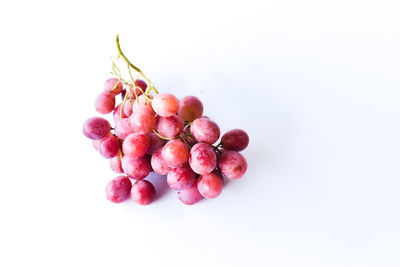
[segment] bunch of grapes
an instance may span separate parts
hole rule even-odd
[[[106,187],[106,198],[112,202],[119,203],[131,198],[140,205],[148,205],[155,199],[156,191],[152,183],[145,179],[151,171],[161,175],[166,175],[167,182],[170,188],[177,191],[178,199],[185,204],[191,205],[196,203],[203,198],[211,199],[220,195],[223,187],[223,177],[233,180],[240,179],[246,171],[247,163],[245,159],[239,152],[243,150],[248,146],[249,138],[245,131],[237,129],[226,132],[218,143],[220,136],[220,130],[217,124],[203,114],[203,104],[196,96],[187,96],[179,101],[174,95],[167,93],[159,93],[147,77],[135,66],[128,60],[121,50],[118,35],[116,39],[118,51],[118,58],[122,58],[127,64],[130,80],[122,79],[120,70],[113,60],[113,73],[116,77],[108,79],[105,83],[103,92],[98,95],[95,102],[95,108],[98,113],[105,114],[112,113],[115,127],[111,127],[109,121],[100,117],[89,118],[83,125],[83,134],[92,140],[94,148],[104,157],[108,159],[111,169],[120,175],[110,181]],[[116,99],[118,95],[122,95],[122,103],[116,106]],[[131,69],[137,73],[137,78],[133,77]]]

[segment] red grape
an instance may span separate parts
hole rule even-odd
[[[155,96],[152,102],[152,105],[155,112],[159,115],[163,117],[169,117],[173,115],[178,112],[179,106],[179,102],[177,98],[174,95],[166,93],[160,93]]]
[[[93,117],[86,120],[83,126],[83,134],[87,137],[93,140],[97,140],[102,138],[107,135],[110,131],[110,124],[106,119],[99,117]]]
[[[114,123],[117,123],[120,119],[120,113],[121,105],[123,104],[120,104],[116,106],[113,111],[113,117]],[[126,113],[122,112],[122,118],[129,118],[124,114]]]
[[[109,134],[101,139],[99,146],[99,152],[103,157],[107,158],[111,158],[118,154],[119,150],[119,138],[114,135],[110,133]]]
[[[143,105],[144,106],[139,106],[135,112],[133,114],[130,119],[132,127],[136,132],[144,134],[150,133],[155,127],[156,123],[156,119],[154,115],[153,111],[150,107]]]
[[[189,162],[190,166],[193,170],[195,172],[201,175],[203,175],[207,174],[211,172],[215,169],[217,160],[217,158],[216,154],[214,150],[210,145],[203,143],[199,143],[195,145],[191,149],[190,153]]]
[[[192,134],[198,142],[210,144],[214,144],[218,139],[220,135],[220,130],[217,124],[214,122],[206,118],[201,118],[194,120],[191,126],[191,132]]]
[[[132,100],[127,100],[124,105],[123,110],[124,115],[127,117],[131,116],[131,115],[133,111],[132,109],[133,103],[134,100],[130,101]]]
[[[119,94],[123,90],[123,86],[121,81],[119,79],[115,78],[111,78],[107,80],[106,81],[104,85],[104,90],[105,92],[113,94],[115,96]]]
[[[97,139],[99,140],[92,140],[93,147],[98,151],[99,150],[99,146],[101,141],[101,139]]]
[[[192,205],[196,203],[202,199],[203,197],[200,193],[197,186],[197,182],[195,181],[190,187],[182,191],[178,191],[178,197],[181,202],[187,205]]]
[[[113,94],[105,92],[102,92],[102,93],[98,95],[95,101],[95,108],[98,113],[103,114],[107,114],[113,111],[115,106],[115,97]]]
[[[166,117],[157,117],[156,128],[157,132],[161,134],[163,136],[171,139],[175,138],[182,133],[184,126],[182,119],[181,119],[176,115],[172,115],[174,116]]]
[[[115,135],[117,135],[120,139],[124,139],[129,135],[133,133],[134,133],[134,131],[131,126],[130,120],[127,118],[123,118],[123,119],[118,121],[115,126]]]
[[[249,143],[249,137],[246,132],[240,129],[234,129],[227,132],[222,136],[221,141],[223,145],[223,148],[227,150],[240,151],[244,150],[248,145]]]
[[[153,185],[153,184],[146,180],[139,180],[134,183],[131,190],[131,198],[137,203],[141,205],[147,205],[151,203],[152,203],[155,198],[156,194],[156,191]]]
[[[136,158],[140,158],[144,156],[146,153],[149,147],[150,143],[149,137],[146,135],[135,133],[131,133],[133,134],[128,135],[124,141],[122,148],[124,154],[130,157]]]
[[[120,154],[118,153],[117,155],[112,158],[111,158],[109,163],[112,170],[117,173],[124,173],[123,169],[122,168],[122,164]]]
[[[120,203],[124,201],[129,198],[132,186],[132,184],[130,180],[127,176],[118,176],[109,182],[105,190],[106,198],[110,201],[114,203]]]
[[[220,175],[218,172],[214,171],[214,172],[204,175],[203,175],[198,178],[197,185],[199,191],[201,195],[205,197],[210,199],[219,196],[222,191],[223,184],[221,180]]]
[[[162,148],[160,148],[155,152],[154,152],[151,158],[151,166],[154,171],[155,172],[160,175],[166,175],[171,169],[167,164],[163,158],[162,153]]]
[[[190,126],[191,125],[186,125],[183,132],[186,137],[184,137],[185,141],[192,147],[197,143],[193,136],[191,135]]]
[[[174,169],[168,172],[167,178],[167,182],[170,188],[177,190],[184,190],[191,186],[194,182],[196,177],[196,175],[189,166],[190,165],[186,164],[182,166]]]
[[[164,147],[165,141],[160,138],[154,133],[152,133],[148,134],[148,135],[150,142],[149,148],[147,152],[147,154],[151,155],[160,148]]]
[[[225,150],[222,154],[219,160],[219,167],[223,175],[229,179],[233,180],[241,178],[243,176],[247,169],[247,163],[244,157],[238,152]]]
[[[197,97],[193,96],[185,96],[179,103],[179,107],[178,114],[180,118],[184,121],[188,121],[189,122],[193,121],[198,118],[201,118],[203,113],[203,107],[202,103]]]
[[[141,89],[142,90],[137,90],[138,92],[138,96],[142,94],[142,91],[145,92],[147,88],[147,83],[144,81],[139,79],[138,78],[135,82],[136,87],[140,87]]]
[[[149,161],[150,160],[146,157],[138,158],[134,158],[124,155],[122,159],[122,166],[124,171],[130,178],[138,180],[145,178],[150,172],[151,171],[151,167]]]
[[[180,140],[171,140],[164,146],[162,151],[162,155],[167,165],[174,168],[179,167],[186,163],[189,157],[189,151],[186,145]]]
[[[152,108],[152,100],[147,99],[144,95],[142,95],[138,97],[138,99],[133,102],[132,108],[132,112],[135,113],[138,108],[138,107],[143,106],[147,106],[154,112]],[[149,98],[151,98],[154,96],[150,95],[149,94]]]

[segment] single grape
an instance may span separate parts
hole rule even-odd
[[[198,178],[197,185],[199,191],[202,196],[209,199],[219,196],[222,191],[223,185],[220,175],[217,171],[204,175],[202,175]]]
[[[112,170],[117,173],[124,173],[123,169],[122,168],[122,164],[120,154],[118,153],[117,155],[112,158],[111,158],[109,163]]]
[[[198,142],[210,144],[214,144],[218,139],[220,135],[220,130],[217,124],[214,122],[206,118],[201,118],[194,120],[191,126],[191,132],[192,134]]]
[[[118,176],[110,181],[107,185],[105,189],[106,198],[110,201],[114,203],[120,203],[128,199],[130,195],[132,184],[130,180],[127,176]]]
[[[95,108],[98,113],[103,114],[107,114],[113,111],[115,106],[115,97],[113,94],[105,92],[102,92],[102,93],[98,95],[95,101]]]
[[[180,191],[178,191],[178,197],[181,202],[187,205],[192,205],[196,203],[202,199],[203,197],[200,193],[197,186],[197,182],[195,181],[190,187],[184,190]]]
[[[101,139],[109,133],[111,128],[109,123],[106,119],[99,117],[94,117],[87,119],[83,125],[83,134],[90,139],[95,140]]]
[[[247,169],[247,163],[245,159],[239,152],[233,151],[224,150],[219,160],[219,168],[224,176],[229,179],[232,180],[238,179],[242,177],[245,173]]]
[[[153,202],[155,198],[156,194],[156,191],[152,183],[146,180],[139,180],[134,183],[131,190],[131,198],[137,203],[141,205],[147,205]]]
[[[186,145],[180,140],[171,140],[164,146],[162,151],[162,155],[167,165],[173,168],[179,167],[186,163],[189,157],[189,151]]]
[[[133,111],[132,109],[133,103],[134,100],[127,100],[124,105],[123,110],[124,115],[127,117],[131,116],[131,115]]]
[[[201,100],[194,96],[185,96],[179,103],[179,107],[178,114],[180,118],[184,121],[192,122],[193,121],[198,118],[201,118],[203,113],[203,106]]]
[[[151,108],[147,106],[139,106],[130,119],[131,125],[134,130],[139,133],[146,134],[150,133],[155,127],[156,125],[156,119],[153,112]]]
[[[196,175],[192,170],[188,164],[183,165],[183,166],[173,169],[172,170],[168,172],[167,178],[167,182],[170,188],[177,190],[184,190],[191,186],[194,182],[195,181]]]
[[[129,135],[133,133],[134,133],[134,131],[131,126],[131,124],[129,118],[123,118],[123,119],[118,121],[115,126],[115,135],[119,137],[120,139],[124,139]]]
[[[109,133],[109,134],[101,139],[99,147],[99,154],[106,158],[111,158],[117,155],[119,151],[119,141],[118,137],[117,137],[111,133]]]
[[[148,135],[150,142],[149,148],[147,152],[147,154],[151,155],[156,151],[161,148],[165,145],[165,140],[163,140],[160,138],[154,133],[149,133]]]
[[[144,178],[150,173],[151,169],[150,163],[148,157],[136,158],[134,158],[124,155],[122,159],[122,166],[124,171],[126,175],[133,179],[139,180]]]
[[[145,95],[140,95],[137,100],[134,101],[132,107],[132,112],[135,113],[138,108],[138,107],[143,106],[148,106],[153,112],[155,114],[152,108],[152,100],[149,100],[154,97],[152,95],[148,95],[149,99],[146,98]]]
[[[139,158],[143,157],[146,153],[149,147],[150,143],[149,137],[146,135],[136,133],[132,133],[125,138],[122,148],[124,154],[130,157],[135,158]]]
[[[116,106],[113,111],[113,117],[114,123],[117,123],[120,119],[120,115],[121,105],[123,104],[120,104]],[[126,113],[122,112],[122,118],[129,118],[124,114]]]
[[[113,94],[115,96],[119,94],[123,89],[123,85],[121,81],[119,79],[115,78],[111,78],[107,80],[106,81],[104,85],[104,90],[105,92]]]
[[[207,174],[211,172],[215,169],[217,160],[217,158],[216,154],[214,150],[210,145],[203,143],[199,143],[195,145],[194,145],[190,151],[189,163],[192,170],[198,174],[203,175]]]
[[[153,170],[153,171],[160,175],[165,175],[171,170],[171,166],[170,168],[165,161],[162,156],[162,149],[163,149],[162,147],[153,153],[153,154],[151,158],[151,166]]]
[[[240,129],[234,129],[227,132],[222,136],[221,141],[223,145],[223,148],[227,150],[240,151],[244,150],[248,145],[249,143],[249,137],[246,132]]]
[[[156,125],[155,127],[158,133],[167,138],[173,139],[180,135],[182,133],[184,126],[183,120],[176,115],[172,115],[174,116],[166,117],[157,117]]]
[[[145,92],[147,88],[147,83],[145,81],[138,79],[135,82],[135,86],[138,87],[139,87],[142,89],[140,90],[137,89],[137,94],[138,96],[142,94],[142,91]]]
[[[177,98],[174,95],[166,93],[160,93],[155,96],[152,102],[153,110],[160,116],[165,117],[169,117],[177,113],[179,108],[179,102]]]

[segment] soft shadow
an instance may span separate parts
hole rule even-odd
[[[162,176],[157,174],[153,172],[151,172],[149,176],[145,179],[151,182],[154,186],[156,190],[156,200],[163,197],[169,189],[169,187],[166,180],[166,176]]]

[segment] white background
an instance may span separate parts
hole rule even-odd
[[[0,5],[1,138],[0,209],[0,266],[308,266],[400,266],[400,8],[397,1],[197,1],[3,1]],[[126,55],[148,75],[160,91],[175,93],[179,97],[195,94],[203,100],[206,115],[218,122],[222,132],[238,127],[247,130],[252,140],[243,154],[248,160],[249,170],[242,180],[227,183],[220,197],[191,206],[181,204],[173,191],[165,188],[165,177],[152,176],[160,196],[151,206],[142,207],[130,202],[118,205],[108,202],[104,196],[104,187],[115,175],[81,132],[83,120],[95,115],[93,103],[111,69],[110,58],[116,55],[114,39],[118,32]]]

